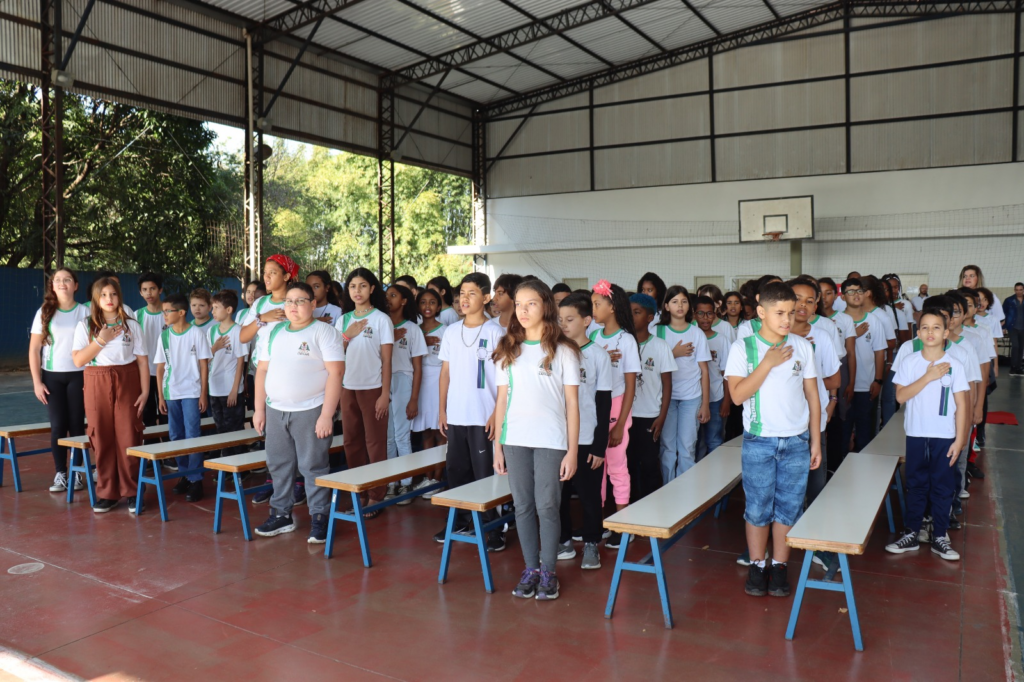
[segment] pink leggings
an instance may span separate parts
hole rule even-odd
[[[625,505],[629,503],[630,493],[630,478],[628,473],[626,452],[629,441],[629,430],[632,424],[632,416],[630,411],[626,418],[623,433],[623,441],[615,447],[608,447],[605,454],[604,478],[602,484],[602,503],[606,500],[607,482],[608,478],[611,479],[614,497],[616,504]],[[621,409],[624,395],[612,398],[611,409],[610,429],[616,426]]]

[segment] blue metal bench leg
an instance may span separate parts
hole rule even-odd
[[[146,460],[142,458],[139,459],[140,464],[137,487],[137,501],[142,500],[145,490],[145,466]],[[140,516],[142,512],[137,508],[137,512],[136,517]]]
[[[150,464],[154,474],[154,478],[153,482],[156,489],[158,501],[158,505],[160,512],[162,521],[165,522],[169,521],[166,500],[162,484],[163,480],[160,471],[160,465],[155,461],[151,461]]]
[[[6,459],[5,454],[6,456],[7,443],[8,439],[4,437],[0,439],[0,486],[4,485],[3,484],[5,463]]]
[[[74,495],[74,484],[76,469],[74,462],[77,448],[69,448],[69,458],[71,462],[71,465],[68,470],[66,494],[66,500],[68,504],[73,503]]]
[[[331,510],[329,515],[328,530],[325,546],[325,558],[331,558],[332,554],[334,537],[337,524],[339,509],[339,492],[335,489],[332,493]]]
[[[253,534],[250,522],[245,494],[242,485],[241,475],[234,471],[232,475],[235,487],[235,491],[238,501],[240,516],[243,529],[243,534],[247,542],[253,540]]]
[[[91,507],[96,505],[96,492],[92,472],[93,467],[91,461],[90,450],[87,448],[82,450],[83,465],[85,470],[85,479]]]
[[[226,472],[218,470],[217,481],[217,490],[215,498],[215,509],[213,525],[213,533],[217,534],[221,532],[222,511],[224,498],[223,494],[224,474]]]
[[[888,491],[885,497],[885,505],[890,533],[895,533],[895,527],[892,509],[892,505]]]
[[[793,639],[803,599],[807,586],[807,582],[814,552],[806,550],[801,570],[788,625],[785,637],[788,641]],[[840,554],[841,560],[845,555]],[[846,574],[844,574],[844,581],[846,578]],[[845,563],[843,566],[845,571]]]
[[[611,619],[615,604],[628,548],[631,537],[629,533],[623,533],[613,574],[613,578],[610,589],[605,614],[605,619]]]
[[[456,508],[452,507],[449,512],[445,535],[440,570],[439,568],[438,580],[439,584],[444,584],[446,581],[451,555],[451,550],[453,542],[451,538],[457,513]]]
[[[491,571],[486,544],[486,535],[483,531],[483,526],[480,516],[480,512],[474,511],[472,513],[476,538],[476,544],[478,549],[485,585],[485,590],[489,593],[493,593],[494,589]]]
[[[670,630],[673,626],[673,622],[667,587],[667,582],[662,562],[661,549],[658,538],[650,538],[652,550],[652,556],[656,579],[658,586],[663,612],[665,628]]]
[[[10,461],[13,475],[15,491],[20,493],[22,490],[22,486],[18,461],[18,456],[15,444],[13,438],[4,438],[0,443],[0,454],[3,454],[3,444],[5,441],[7,448],[6,456],[0,459],[0,485],[3,485],[3,462],[6,460]]]
[[[372,563],[365,526],[365,521],[359,493],[352,492],[353,508],[364,566],[368,568],[371,567]]]
[[[852,584],[852,578],[848,563],[848,558],[846,554],[839,554],[838,556],[841,568],[843,572],[843,583],[847,604],[848,611],[856,650],[860,652],[864,650],[859,621]]]

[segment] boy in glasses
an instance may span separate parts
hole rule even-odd
[[[297,471],[304,476],[311,523],[308,543],[321,544],[326,541],[329,490],[315,485],[316,478],[329,473],[329,449],[333,434],[333,417],[340,400],[344,357],[341,336],[335,328],[314,318],[316,303],[312,288],[303,282],[288,282],[283,302],[286,321],[259,338],[259,361],[255,383],[256,401],[253,425],[257,431],[266,433],[267,465],[273,481],[270,516],[255,532],[260,536],[269,537],[294,531],[296,527],[291,514],[294,503],[294,484]]]
[[[884,329],[877,317],[869,314],[873,306],[865,299],[866,289],[860,278],[848,278],[841,287],[847,307],[845,312],[852,318],[858,333],[855,343],[855,353],[856,373],[852,398],[846,423],[845,442],[849,442],[850,434],[855,433],[855,451],[859,452],[874,436],[874,418],[877,408],[877,401],[882,388],[885,369],[885,354],[888,347]],[[867,325],[865,332],[860,334],[861,325]]]

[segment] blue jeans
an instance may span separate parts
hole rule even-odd
[[[663,484],[668,483],[694,466],[699,425],[697,418],[701,403],[701,397],[688,400],[671,400],[669,409],[661,436],[661,461]]]
[[[949,517],[959,472],[956,466],[951,467],[947,454],[955,439],[908,437],[906,439],[906,459],[905,470],[907,489],[906,503],[907,513],[907,527],[916,533],[920,531],[926,506],[930,509],[933,521],[933,532],[936,537],[946,536]]]
[[[705,424],[700,424],[696,455],[696,461],[699,461],[722,444],[724,440],[724,423],[720,415],[722,400],[709,402],[710,414],[709,421]]]
[[[395,371],[392,376],[390,395],[391,402],[388,416],[387,455],[388,459],[411,454],[412,450],[411,439],[411,431],[412,421],[406,417],[406,408],[410,401],[412,391],[413,375]],[[401,485],[411,485],[412,477],[401,480]]]
[[[883,428],[897,411],[895,383],[893,383],[894,373],[887,370],[880,396],[881,418],[881,425]]]
[[[742,453],[742,480],[746,502],[744,519],[753,526],[764,527],[774,522],[787,526],[794,526],[802,513],[810,468],[809,432],[789,437],[769,437],[755,436],[745,431],[743,436]]]
[[[200,414],[197,397],[188,399],[166,400],[168,415],[169,437],[171,441],[186,439],[197,438],[201,436]],[[201,481],[203,474],[202,470],[204,459],[204,453],[193,453],[193,454],[176,458],[180,470],[193,469],[199,469],[199,471],[187,476],[189,481]]]

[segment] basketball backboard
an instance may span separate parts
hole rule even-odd
[[[786,240],[813,239],[814,206],[812,196],[744,200],[739,200],[739,239],[740,243]]]

